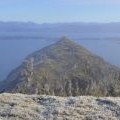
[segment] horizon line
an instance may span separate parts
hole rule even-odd
[[[16,21],[12,20],[8,21],[0,20],[1,23],[24,23],[29,24],[27,23],[36,24],[107,24],[116,23],[120,23],[120,21],[116,21],[106,22],[101,21],[103,22],[94,21],[86,22],[87,21],[83,22],[85,21],[80,21],[66,22],[43,22],[29,21],[20,21],[14,20]]]

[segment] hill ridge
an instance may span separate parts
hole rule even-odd
[[[120,79],[120,69],[108,63],[101,58],[93,54],[86,49],[74,42],[68,38],[64,37],[62,37],[62,38],[57,41],[59,42],[57,42],[29,55],[18,68],[17,68],[12,72],[11,72],[6,80],[4,87],[2,87],[2,91],[9,92],[17,92],[31,94],[35,93],[38,94],[47,94],[54,95],[64,96],[91,95],[95,95],[106,96],[110,95],[112,96],[116,96],[120,95],[120,85],[119,87]]]

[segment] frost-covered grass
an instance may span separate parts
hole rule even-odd
[[[31,95],[17,94],[13,94],[3,93],[5,94],[0,94],[0,120],[120,120],[120,98],[118,97],[103,97],[105,98],[99,97],[100,98],[89,96],[67,97],[45,96],[47,95]]]

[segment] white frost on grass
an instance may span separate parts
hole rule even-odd
[[[100,98],[89,96],[67,97],[62,97],[43,95],[29,95],[17,94],[13,94],[3,93],[5,94],[0,94],[0,120],[120,120],[120,99],[119,97],[113,98],[115,97],[103,97],[105,98],[99,97]]]

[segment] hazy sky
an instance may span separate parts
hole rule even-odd
[[[40,23],[49,22],[53,22],[51,23],[58,22],[114,22],[120,22],[120,0],[0,0],[0,20],[3,21],[31,21]]]

